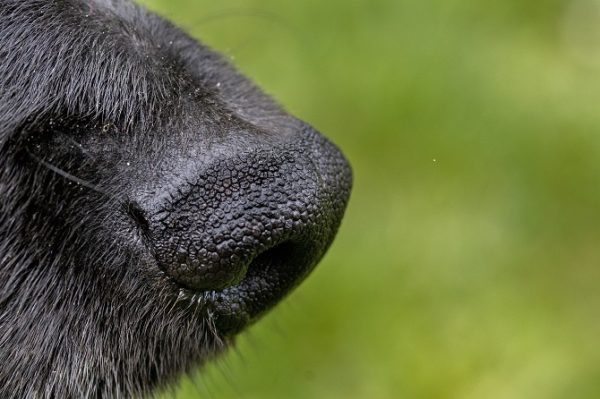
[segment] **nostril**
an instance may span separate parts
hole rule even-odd
[[[290,239],[265,250],[253,258],[248,269],[248,273],[252,273],[258,271],[255,269],[259,268],[264,272],[268,272],[271,267],[277,265],[277,266],[284,265],[294,251],[296,245]]]
[[[265,249],[252,258],[243,279],[234,286],[217,292],[217,298],[222,300],[215,305],[214,309],[218,315],[215,322],[218,329],[227,335],[236,333],[248,323],[273,306],[301,282],[312,269],[320,257],[322,247],[318,242],[307,237],[297,236]],[[231,312],[232,308],[237,310]]]
[[[300,280],[310,271],[311,267],[318,258],[318,246],[315,242],[309,241],[305,242],[301,240],[291,239],[275,245],[261,252],[254,257],[249,264],[245,279],[246,280],[259,276],[263,278],[270,276],[269,278],[276,278],[282,281],[287,281],[292,284]]]

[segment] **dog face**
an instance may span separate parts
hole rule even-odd
[[[286,113],[217,54],[191,38],[164,19],[125,0],[5,0],[0,6],[0,279],[0,397],[102,397],[144,395],[219,353],[237,334],[272,307],[311,272],[332,241],[342,217],[351,189],[350,166],[336,147],[308,125]]]

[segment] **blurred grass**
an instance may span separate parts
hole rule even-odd
[[[355,168],[355,187],[347,215],[334,246],[314,274],[284,303],[241,338],[237,349],[192,380],[183,381],[176,398],[450,398],[600,398],[600,289],[600,163],[600,7],[596,0],[547,1],[405,0],[290,1],[272,0],[145,0],[146,4],[233,58],[236,65],[295,114],[316,126],[343,149]]]

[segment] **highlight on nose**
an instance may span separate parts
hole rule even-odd
[[[235,295],[263,295],[262,299],[255,301],[256,308],[267,306],[290,289],[315,266],[333,239],[347,202],[351,183],[351,173],[347,162],[337,148],[317,133],[311,130],[295,141],[268,148],[260,148],[219,159],[202,168],[194,179],[183,187],[177,187],[176,196],[148,218],[149,235],[154,255],[160,268],[181,286],[194,292],[218,291],[227,292],[236,291]],[[261,289],[261,285],[269,285],[269,290]]]

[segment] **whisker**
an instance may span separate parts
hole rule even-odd
[[[113,200],[118,200],[114,196],[90,182],[73,175],[66,171],[40,158],[34,154],[28,151],[29,155],[37,162],[51,171],[60,176],[66,179],[89,189],[99,193]]]

